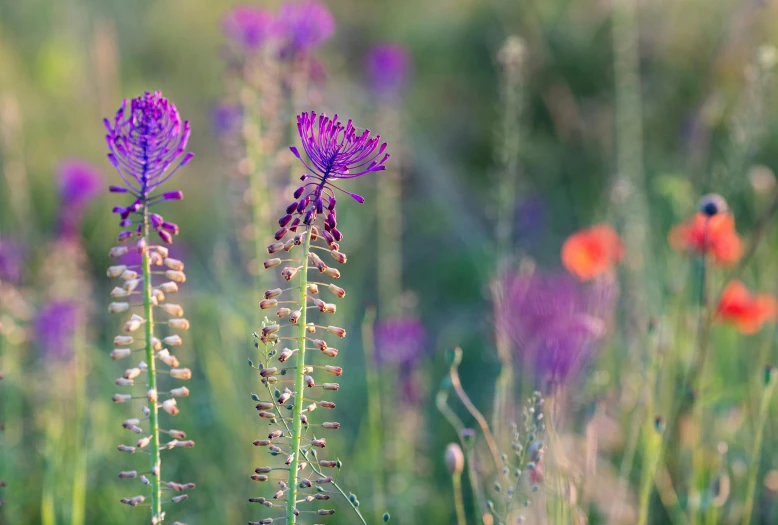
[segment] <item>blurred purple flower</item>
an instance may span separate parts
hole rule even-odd
[[[83,322],[84,311],[82,306],[74,301],[52,301],[39,312],[35,321],[35,336],[43,357],[64,360],[68,359],[73,355],[74,347],[74,338],[76,327]]]
[[[78,160],[68,160],[61,163],[57,172],[60,203],[60,233],[66,236],[74,235],[80,227],[83,212],[90,202],[100,194],[103,184],[103,177],[100,171],[94,166],[86,162]]]
[[[224,15],[221,21],[222,30],[225,36],[247,50],[251,51],[259,48],[272,36],[275,23],[273,15],[268,11],[247,5],[240,5],[234,7]]]
[[[277,18],[276,33],[281,43],[280,55],[285,58],[291,58],[305,54],[331,37],[335,30],[335,24],[333,16],[326,6],[314,0],[297,2],[286,2],[280,8]]]
[[[508,336],[513,346],[516,358],[526,367],[534,371],[537,380],[560,383],[575,379],[584,369],[597,345],[606,333],[614,310],[617,293],[616,283],[601,281],[584,285],[565,273],[535,273],[510,276],[502,281],[502,297],[497,300],[495,306],[495,319],[498,330]]]
[[[239,131],[242,121],[242,111],[241,106],[225,104],[220,104],[213,109],[211,119],[214,130],[219,137],[229,137],[235,134]]]
[[[411,60],[410,54],[406,48],[397,44],[384,44],[373,47],[368,54],[367,61],[367,69],[371,88],[377,96],[393,99],[397,99],[400,95],[408,76]]]
[[[426,331],[424,326],[416,317],[398,317],[389,318],[378,323],[375,329],[376,361],[381,364],[406,364],[414,361],[422,355],[426,346]]]
[[[21,277],[24,254],[22,246],[16,242],[8,239],[0,237],[0,282],[5,281],[12,283],[17,283]]]

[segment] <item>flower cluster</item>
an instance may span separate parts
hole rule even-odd
[[[260,417],[273,427],[267,437],[254,441],[255,446],[266,447],[271,455],[283,457],[286,467],[262,466],[256,469],[253,479],[260,482],[270,481],[273,470],[289,470],[288,480],[277,480],[280,489],[270,498],[259,497],[250,499],[271,509],[276,502],[286,502],[285,520],[295,524],[300,513],[307,512],[322,516],[335,513],[333,509],[301,510],[298,505],[316,500],[327,501],[327,491],[316,491],[334,480],[324,470],[341,466],[336,459],[321,459],[320,453],[327,445],[325,434],[340,427],[340,423],[332,421],[315,422],[312,413],[318,409],[333,410],[336,403],[318,397],[317,393],[327,394],[338,390],[340,385],[327,378],[342,376],[343,368],[328,363],[340,353],[325,338],[346,336],[345,330],[328,322],[309,320],[309,312],[327,315],[336,313],[337,307],[322,296],[326,292],[339,299],[345,298],[346,290],[328,280],[339,279],[340,271],[326,263],[319,254],[326,253],[339,265],[346,263],[347,257],[340,249],[339,243],[343,236],[337,227],[335,189],[346,192],[332,184],[332,180],[350,178],[382,169],[388,154],[376,161],[386,148],[386,143],[378,147],[380,137],[372,137],[369,131],[358,134],[351,121],[344,127],[336,118],[319,117],[317,126],[315,113],[304,113],[297,118],[300,137],[309,161],[304,161],[295,147],[290,149],[312,173],[302,176],[304,184],[294,192],[295,201],[287,207],[286,214],[280,220],[274,243],[266,247],[272,258],[265,261],[265,269],[281,266],[280,276],[284,281],[297,283],[290,288],[275,288],[267,291],[259,307],[264,310],[275,309],[278,323],[266,322],[257,336],[266,347],[265,358],[258,368],[267,392],[266,396],[255,396]],[[319,273],[324,281],[309,279],[309,270]],[[271,523],[279,517],[270,517],[254,523]],[[319,354],[326,364],[315,364]],[[304,498],[298,497],[298,492],[309,490]],[[363,198],[347,192],[361,203]],[[285,379],[286,374],[292,374],[294,379]]]
[[[126,100],[112,123],[106,120],[109,159],[121,176],[125,186],[111,186],[110,191],[131,194],[135,201],[128,206],[113,209],[121,216],[121,224],[125,229],[137,222],[135,231],[125,230],[119,236],[119,244],[108,252],[114,259],[135,251],[140,257],[140,264],[117,264],[108,268],[108,276],[122,281],[110,293],[114,300],[109,307],[110,313],[129,314],[121,333],[115,337],[111,359],[135,359],[136,352],[141,352],[143,357],[123,372],[115,384],[123,389],[134,389],[138,383],[144,384],[143,391],[136,393],[118,393],[113,396],[114,403],[129,403],[139,398],[146,401],[139,415],[125,420],[122,427],[139,436],[135,444],[118,446],[120,451],[132,454],[142,450],[148,453],[150,460],[149,469],[123,471],[118,476],[124,479],[138,479],[147,487],[142,494],[121,500],[127,505],[138,506],[149,500],[153,525],[164,520],[162,489],[171,491],[175,495],[165,501],[179,503],[188,497],[185,491],[194,488],[194,484],[162,480],[161,451],[177,448],[192,448],[194,444],[183,431],[163,428],[160,424],[160,410],[171,416],[179,414],[177,398],[189,396],[190,390],[176,382],[192,378],[191,369],[182,367],[170,349],[184,342],[177,332],[188,330],[190,322],[183,317],[183,307],[166,299],[186,280],[183,261],[170,257],[167,246],[151,244],[150,235],[154,230],[165,243],[172,243],[172,234],[178,233],[178,227],[150,211],[151,207],[167,200],[179,200],[184,197],[181,191],[152,193],[193,157],[192,153],[183,153],[189,134],[189,122],[182,122],[174,105],[158,93],[147,93],[131,101],[128,110]],[[159,363],[167,367],[166,375],[175,383],[164,390],[158,385]],[[168,333],[162,335],[154,331],[165,325]],[[162,321],[156,320],[157,311],[168,319]],[[163,433],[171,439],[162,443]]]

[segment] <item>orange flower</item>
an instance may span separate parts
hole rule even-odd
[[[617,233],[611,226],[604,224],[599,224],[575,233],[568,237],[563,244],[561,256],[564,267],[572,274],[582,281],[590,280],[611,271],[615,263],[619,262],[623,256],[623,250],[621,241]]]
[[[670,244],[676,251],[692,251],[699,254],[706,254],[710,255],[714,263],[723,266],[730,266],[738,262],[743,254],[743,244],[735,229],[734,217],[730,214],[722,213],[710,216],[698,212],[694,218],[687,222],[676,226],[669,232],[668,239]]]
[[[722,321],[734,324],[739,331],[745,334],[753,334],[759,331],[765,322],[778,320],[778,301],[773,296],[766,294],[752,295],[741,281],[736,280],[729,283],[722,293],[717,308],[716,317]]]

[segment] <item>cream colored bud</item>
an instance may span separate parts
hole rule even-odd
[[[266,299],[259,302],[259,305],[261,309],[268,309],[274,307],[279,303],[276,299]]]
[[[138,366],[134,368],[130,368],[125,370],[123,377],[127,379],[133,379],[137,377],[141,374],[141,370]]]
[[[165,270],[165,277],[171,281],[178,283],[184,283],[186,280],[186,276],[183,271],[169,270]]]
[[[162,292],[167,293],[174,293],[178,292],[178,286],[175,282],[171,281],[168,282],[164,283],[163,283],[158,286],[158,287]]]
[[[157,302],[158,303],[163,303],[166,297],[164,293],[159,288],[155,288],[153,289],[152,290],[152,295]]]
[[[196,443],[192,440],[189,440],[185,441],[178,441],[175,446],[178,448],[194,448],[195,444]],[[184,487],[187,488],[194,488],[192,487]]]
[[[181,337],[177,334],[169,336],[168,336],[163,339],[163,343],[168,346],[180,346],[183,342]]]
[[[344,289],[333,284],[329,284],[328,289],[335,295],[339,298],[341,298],[341,299],[345,297],[346,293]]]
[[[325,448],[326,446],[326,439],[322,438],[323,439],[318,439],[314,438],[311,440],[311,444],[313,447],[320,448]]]
[[[346,263],[347,261],[347,256],[339,251],[333,250],[330,253],[333,258],[338,262],[342,264]]]
[[[177,368],[180,364],[178,360],[175,356],[171,355],[167,349],[164,349],[158,353],[156,356],[168,366],[172,368]]]
[[[178,503],[188,499],[188,495],[187,494],[183,494],[171,498],[171,502],[176,503]]]
[[[159,254],[155,252],[150,252],[149,255],[150,262],[152,266],[162,266],[163,262],[163,257]]]
[[[116,258],[126,254],[129,251],[127,246],[115,246],[117,247],[112,247],[109,251],[109,256],[112,258]]]
[[[319,289],[317,284],[313,283],[308,283],[307,286],[308,292],[315,295],[319,293]]]
[[[336,313],[336,309],[337,309],[336,305],[333,303],[327,303],[322,310],[322,312],[326,313],[330,313],[332,314]]]
[[[308,256],[310,261],[311,265],[317,268],[321,269],[322,266],[326,266],[321,259],[317,254],[313,252],[309,252]]]
[[[333,358],[337,356],[338,352],[338,350],[334,348],[330,347],[326,348],[328,349],[322,350],[323,354],[329,357]]]
[[[121,279],[126,281],[129,280],[137,279],[139,276],[137,272],[136,271],[127,269],[120,275]]]
[[[343,372],[343,371],[342,367],[336,366],[335,366],[328,365],[324,366],[324,371],[332,375],[337,376],[341,376]]]
[[[184,263],[177,259],[167,257],[164,260],[164,265],[171,269],[176,271],[180,271],[184,270]]]
[[[337,383],[325,383],[321,385],[323,389],[326,390],[336,391],[339,390],[339,384]]]
[[[141,370],[141,372],[147,371],[148,367],[147,363],[144,361],[140,361],[138,365],[139,370]]]
[[[137,448],[144,448],[149,445],[150,441],[151,443],[152,436],[149,435],[142,438],[137,442]]]
[[[130,307],[129,303],[125,302],[113,302],[109,304],[108,311],[114,314],[123,312],[128,311]]]
[[[183,316],[184,312],[183,308],[177,304],[168,303],[162,305],[161,308],[167,313],[175,317],[179,317]]]
[[[134,385],[134,381],[132,379],[128,379],[123,377],[121,378],[117,378],[115,382],[117,386],[123,387],[132,386]]]
[[[139,329],[143,323],[144,319],[136,314],[135,314],[125,323],[124,330],[126,332],[133,332]]]
[[[340,427],[340,423],[338,422],[324,422],[320,425],[325,429],[339,429]]]
[[[184,439],[187,437],[186,436],[185,432],[178,430],[177,430],[172,429],[167,432],[172,438],[180,439]]]
[[[180,413],[179,409],[177,407],[177,403],[175,398],[171,398],[166,400],[162,403],[162,409],[169,414],[174,416]]]
[[[191,379],[192,374],[190,368],[172,368],[170,371],[170,376],[176,379],[186,380]]]
[[[294,351],[288,348],[284,348],[278,355],[278,359],[281,363],[285,362],[293,355]]]
[[[277,266],[281,264],[281,262],[282,262],[280,258],[272,258],[265,261],[264,261],[263,265],[265,269],[269,269]]]
[[[326,342],[322,340],[316,339],[315,339],[311,342],[320,350],[325,350],[328,346]]]
[[[112,298],[116,298],[115,299],[127,297],[130,294],[126,290],[120,287],[114,287],[110,294]]]
[[[346,336],[346,330],[342,328],[331,325],[327,327],[328,332],[338,337],[343,338]]]
[[[134,340],[132,336],[128,336],[120,335],[119,336],[115,336],[114,341],[114,345],[119,346],[123,346],[133,344]]]
[[[110,266],[107,270],[107,276],[111,278],[116,278],[122,275],[125,270],[127,270],[127,265],[116,265],[114,266]]]
[[[162,342],[156,337],[152,337],[151,341],[153,350],[158,351],[162,349]]]
[[[316,325],[312,322],[306,324],[306,331],[309,333],[315,333],[316,331]]]
[[[301,316],[301,310],[294,310],[289,317],[289,321],[293,324],[297,324],[298,321]]]
[[[315,410],[316,409],[318,405],[316,403],[312,403],[308,405],[307,406],[305,409],[307,412],[311,412]]]
[[[155,245],[150,247],[151,250],[159,254],[162,258],[167,258],[169,254],[169,250],[167,247],[159,245]]]
[[[149,389],[147,392],[146,396],[149,402],[154,403],[158,400],[158,394],[156,390],[157,389]]]
[[[110,355],[113,360],[117,360],[129,357],[132,353],[130,349],[126,348],[114,348],[110,354]]]
[[[131,395],[127,394],[114,394],[112,397],[112,401],[115,403],[122,403],[131,401],[132,397]]]
[[[455,443],[451,443],[447,446],[444,457],[446,468],[450,474],[460,474],[463,472],[465,459],[462,451],[459,445]]]
[[[278,310],[276,314],[279,318],[283,318],[291,314],[291,310],[289,308],[283,307]]]
[[[329,267],[322,271],[330,277],[336,279],[340,278],[340,273],[337,269]]]
[[[152,295],[150,298],[150,304],[154,306],[158,306],[159,305],[159,301],[158,301],[156,296]]]
[[[314,304],[319,310],[323,312],[326,306],[326,303],[322,300],[318,298],[314,298]]]
[[[140,280],[138,279],[133,279],[131,280],[125,281],[123,285],[122,286],[123,289],[129,293],[133,292],[138,286],[140,284]]]
[[[188,388],[184,386],[184,387],[175,388],[170,390],[170,395],[173,397],[186,397],[190,395],[190,392]]]
[[[168,325],[172,328],[180,330],[187,330],[190,328],[190,324],[188,320],[183,318],[175,318],[168,321]]]

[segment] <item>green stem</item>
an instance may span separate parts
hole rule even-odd
[[[365,359],[368,405],[370,451],[372,459],[381,457],[382,440],[381,431],[382,414],[381,409],[381,388],[378,371],[374,357],[374,332],[375,310],[371,308],[365,312],[362,330],[363,344]],[[373,477],[373,484],[374,504],[377,522],[381,520],[385,505],[384,498],[384,478],[383,463],[378,461],[371,470]]]
[[[746,525],[750,524],[753,511],[756,488],[756,481],[761,453],[764,430],[769,414],[769,408],[772,395],[776,385],[776,374],[772,373],[769,381],[764,388],[760,403],[759,413],[757,421],[756,432],[750,458],[744,513],[742,524]]]
[[[292,416],[293,422],[291,449],[292,462],[289,467],[287,503],[287,523],[293,524],[297,523],[296,508],[299,457],[302,434],[302,426],[301,417],[303,405],[305,358],[307,311],[307,288],[308,280],[307,261],[311,243],[310,236],[310,228],[305,232],[301,255],[302,267],[300,271],[299,288],[299,303],[301,315],[298,320],[298,330],[297,341],[298,345],[293,412]]]
[[[81,323],[76,329],[75,339],[74,366],[75,370],[74,377],[75,386],[74,415],[75,423],[73,427],[74,453],[73,480],[71,506],[71,525],[83,525],[85,514],[86,482],[87,475],[86,458],[86,452],[83,440],[83,431],[86,421],[85,413],[86,395],[86,353],[85,326]]]
[[[461,477],[461,473],[452,473],[452,481],[454,496],[454,500],[457,519],[457,525],[466,525],[466,521],[462,490]]]
[[[145,357],[148,368],[147,372],[148,378],[148,390],[157,393],[156,361],[152,347],[153,329],[152,290],[151,275],[151,262],[148,252],[150,224],[148,207],[144,199],[143,218],[143,235],[147,248],[142,255],[144,312],[146,320],[145,325]],[[160,432],[158,408],[156,399],[148,401],[150,434],[152,438],[149,446],[150,466],[152,474],[149,478],[151,485],[151,507],[152,519],[157,518],[161,523],[162,517],[161,468],[160,441],[159,436]]]

